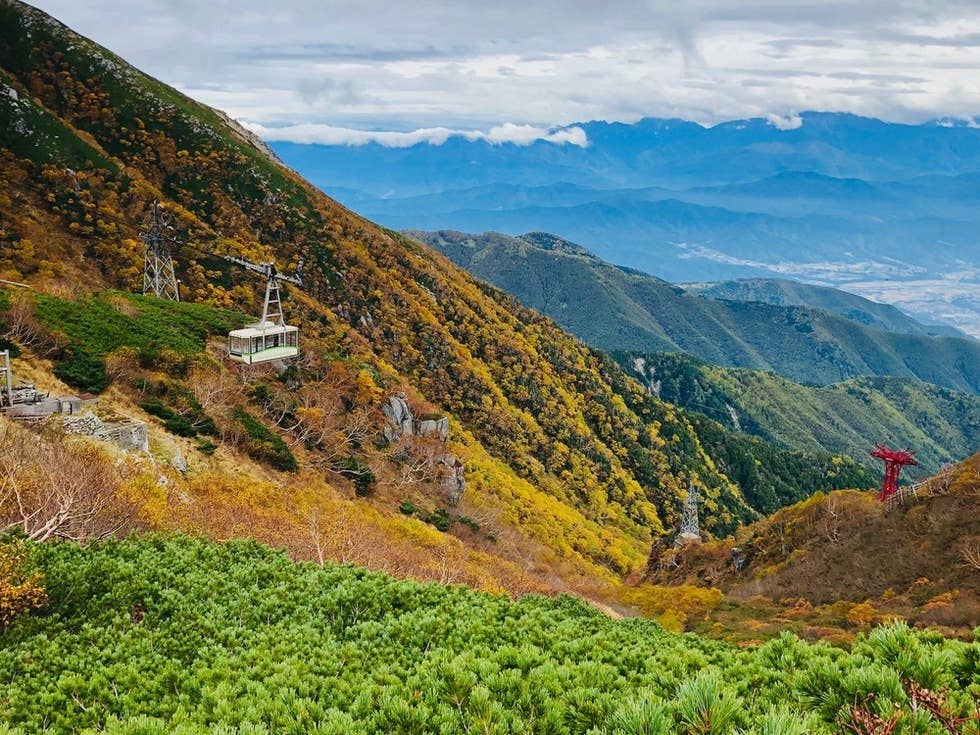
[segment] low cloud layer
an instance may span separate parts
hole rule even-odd
[[[551,129],[508,123],[493,127],[486,131],[454,129],[444,127],[422,128],[405,132],[364,130],[313,123],[300,124],[272,127],[252,122],[244,122],[245,126],[267,141],[280,141],[304,144],[315,144],[345,146],[357,146],[372,143],[394,148],[406,148],[421,143],[441,145],[454,135],[469,140],[483,140],[493,144],[529,145],[538,141],[542,141],[558,145],[566,144],[584,147],[588,145],[586,133],[581,127]]]
[[[980,111],[980,12],[976,0],[626,0],[613,5],[586,0],[517,0],[392,3],[387,0],[281,0],[273,5],[257,0],[103,0],[94,4],[71,0],[32,0],[35,4],[164,81],[240,119],[296,137],[318,135],[351,142],[366,129],[412,131],[371,138],[392,146],[467,130],[487,140],[537,141],[562,126],[595,119],[631,121],[644,116],[679,117],[709,124],[741,117],[767,117],[778,126],[794,126],[802,109],[846,111],[912,123],[942,117],[973,118]],[[578,145],[579,139],[553,140]]]

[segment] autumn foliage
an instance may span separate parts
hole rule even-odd
[[[28,548],[23,542],[15,538],[0,541],[0,631],[7,627],[17,614],[42,606],[46,600],[40,572],[28,570],[29,555]]]

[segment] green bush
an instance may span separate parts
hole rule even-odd
[[[201,441],[196,445],[196,449],[206,455],[213,455],[218,447],[219,446],[210,440],[206,439]]]
[[[350,455],[341,463],[339,471],[342,475],[350,479],[354,485],[355,493],[358,497],[366,497],[372,494],[374,490],[374,484],[376,479],[374,473],[354,455]]]
[[[179,436],[188,437],[193,437],[197,435],[197,431],[189,420],[179,415],[168,407],[163,405],[159,400],[153,400],[140,404],[140,407],[146,412],[159,418],[163,421],[164,426],[169,432]]]
[[[103,359],[79,346],[70,346],[63,350],[54,368],[54,375],[69,385],[84,391],[94,393],[100,393],[108,387],[109,381]]]
[[[267,463],[276,469],[288,472],[294,472],[298,470],[298,463],[288,446],[282,438],[241,408],[236,408],[234,412],[234,418],[245,430],[248,437],[246,444],[246,452],[254,458]]]
[[[0,351],[8,350],[11,358],[16,358],[21,355],[21,351],[18,345],[8,339],[0,337]]]
[[[347,565],[295,563],[285,554],[242,539],[217,544],[183,536],[151,536],[79,545],[68,543],[32,545],[34,565],[43,574],[48,602],[42,615],[19,615],[0,637],[0,681],[4,681],[0,731],[67,733],[331,733],[335,735],[526,733],[567,735],[837,735],[846,709],[869,694],[885,717],[901,713],[900,733],[950,735],[936,719],[913,713],[902,682],[911,658],[903,652],[934,654],[942,710],[959,718],[972,715],[980,644],[944,639],[936,633],[901,628],[858,637],[851,651],[801,641],[788,633],[763,645],[744,648],[691,635],[676,635],[645,619],[612,619],[579,600],[528,595],[516,601],[459,587],[400,580]],[[974,732],[966,723],[954,732]]]
[[[436,527],[440,531],[444,532],[449,530],[455,519],[444,509],[438,509],[425,517],[425,521]]]

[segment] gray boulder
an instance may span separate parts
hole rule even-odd
[[[392,442],[397,442],[401,437],[414,434],[414,416],[403,392],[399,392],[388,399],[382,406],[382,411],[388,422],[384,431],[385,438]]]
[[[444,442],[448,440],[449,427],[448,420],[445,416],[437,419],[425,419],[418,422],[416,427],[415,434],[420,437],[425,438],[437,438]]]

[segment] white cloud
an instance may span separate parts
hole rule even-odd
[[[768,122],[774,127],[782,131],[792,130],[800,128],[803,124],[802,118],[799,114],[782,116],[776,114],[770,113],[765,116]]]
[[[483,131],[484,140],[544,139],[525,127],[548,130],[586,120],[634,121],[642,116],[679,117],[707,124],[745,117],[777,116],[775,124],[792,123],[800,110],[844,111],[910,123],[945,117],[971,120],[980,110],[980,13],[974,0],[620,0],[615,9],[594,0],[466,0],[393,3],[388,0],[214,0],[99,0],[30,0],[161,80],[238,118],[272,127],[321,122],[344,129]],[[578,146],[577,132],[548,132]],[[494,133],[502,121],[511,121],[515,130]],[[441,132],[426,132],[421,138],[437,140]]]
[[[312,123],[278,126],[268,126],[254,122],[243,122],[245,126],[267,141],[280,141],[307,144],[358,146],[373,143],[392,148],[406,148],[422,143],[441,145],[454,135],[471,140],[483,140],[495,144],[507,143],[524,146],[540,141],[561,145],[569,144],[584,147],[588,144],[586,133],[579,127],[552,129],[508,123],[491,128],[487,131],[455,129],[444,127],[421,128],[407,132],[366,130]]]

